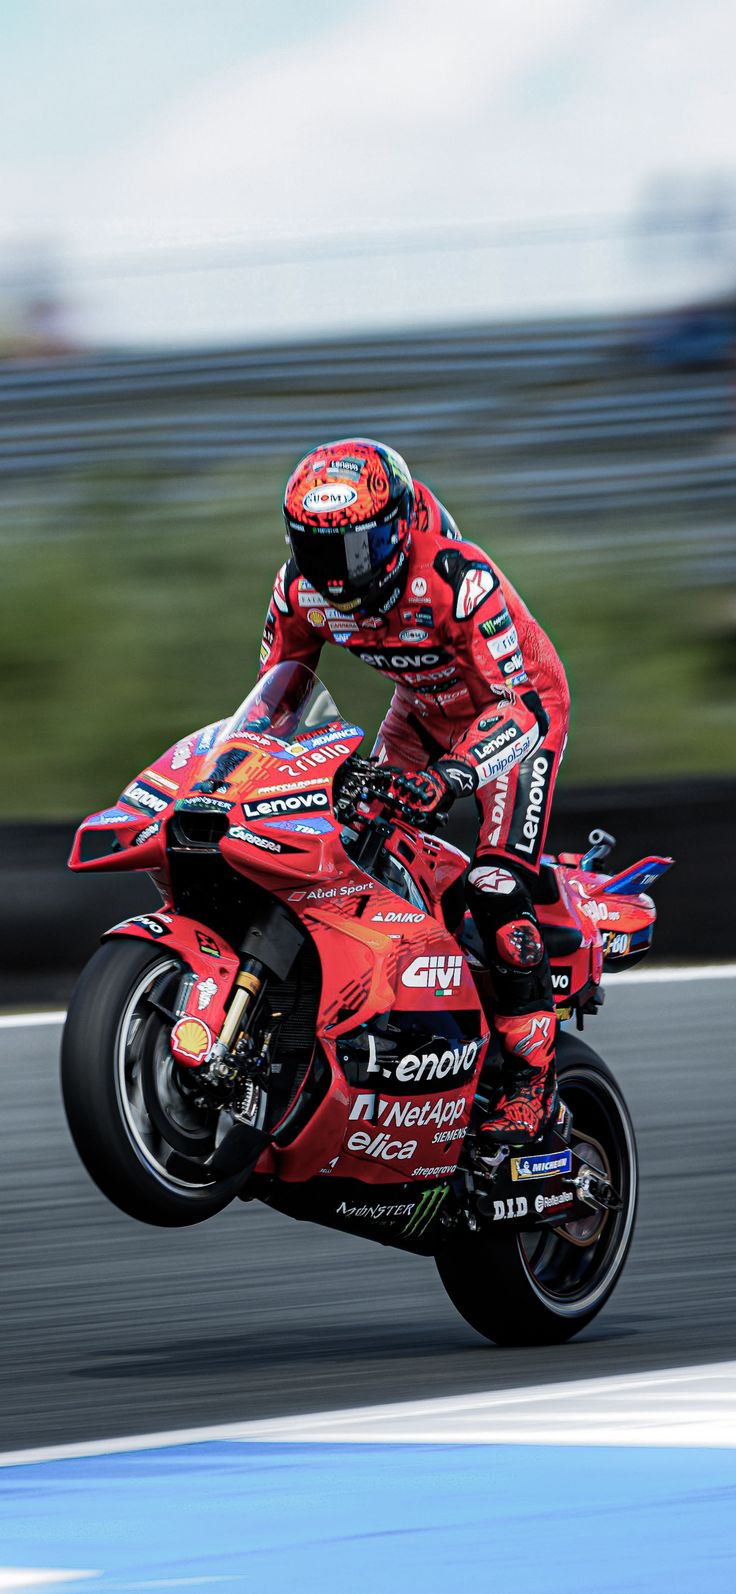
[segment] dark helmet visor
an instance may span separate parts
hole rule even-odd
[[[287,523],[292,552],[299,571],[318,591],[339,601],[343,597],[349,601],[369,592],[391,559],[399,539],[399,517],[395,515],[382,525],[362,524],[332,528],[300,525],[290,519]]]

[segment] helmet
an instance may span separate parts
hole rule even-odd
[[[288,538],[298,570],[335,608],[347,611],[363,608],[373,612],[386,612],[397,602],[403,590],[415,495],[410,471],[399,454],[380,443],[364,438],[351,438],[323,445],[304,457],[287,482],[283,505]]]

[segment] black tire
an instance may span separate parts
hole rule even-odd
[[[84,969],[71,1000],[62,1038],[61,1085],[67,1120],[77,1150],[89,1174],[106,1197],[128,1215],[157,1227],[183,1227],[208,1219],[228,1205],[243,1182],[240,1176],[216,1183],[205,1173],[200,1184],[166,1174],[165,1159],[171,1149],[204,1159],[215,1144],[216,1122],[188,1099],[183,1069],[179,1071],[168,1053],[166,1021],[146,999],[146,989],[169,979],[175,989],[185,967],[179,958],[163,946],[123,937],[103,943]],[[166,1094],[156,1095],[159,1081],[165,1081]],[[137,1092],[139,1120],[132,1105]],[[139,1129],[150,1123],[148,1139]],[[138,1069],[134,1087],[128,1083]]]
[[[485,1228],[452,1241],[436,1258],[441,1279],[455,1307],[472,1327],[496,1344],[516,1346],[565,1342],[589,1324],[607,1301],[623,1270],[633,1233],[638,1195],[638,1165],[633,1127],[621,1090],[606,1063],[576,1036],[562,1034],[558,1047],[557,1064],[561,1095],[574,1112],[573,1146],[585,1144],[587,1135],[605,1149],[610,1179],[623,1198],[623,1211],[577,1224],[563,1225],[554,1230],[496,1233]]]

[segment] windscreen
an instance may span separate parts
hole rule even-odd
[[[288,742],[333,727],[338,731],[345,724],[331,694],[316,674],[304,662],[284,661],[272,667],[259,680],[230,720],[223,727],[216,741],[223,742],[246,731],[266,733]]]

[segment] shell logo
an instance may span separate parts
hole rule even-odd
[[[212,1046],[213,1036],[208,1026],[200,1018],[184,1017],[175,1024],[171,1032],[171,1047],[178,1060],[199,1064],[206,1058]]]

